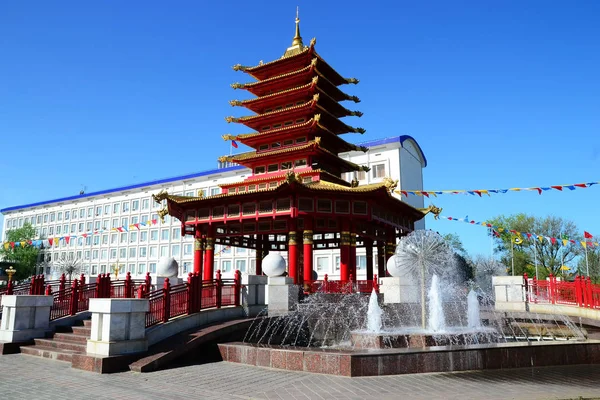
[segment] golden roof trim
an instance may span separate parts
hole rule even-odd
[[[246,66],[239,64],[233,66],[234,71],[241,71],[245,72],[250,73],[260,68],[273,64],[277,63],[283,60],[292,59],[290,58],[298,57],[313,49],[316,43],[316,37],[310,40],[310,45],[305,47],[298,53],[286,56],[285,55],[278,59],[265,63],[261,63],[255,66]]]
[[[262,100],[291,92],[293,91],[300,90],[311,87],[313,84],[311,81],[311,83],[284,90],[278,92],[263,96],[259,96],[254,98],[241,101],[235,100],[230,101],[231,106],[243,106],[250,103],[260,100]]]
[[[318,100],[318,94],[315,94],[312,100],[302,104],[280,109],[281,110],[275,110],[265,113],[255,115],[239,117],[235,117],[231,116],[225,117],[225,120],[229,123],[233,122],[238,123],[249,121],[262,117],[270,116],[278,114],[303,108],[308,108],[314,106]]]
[[[258,84],[272,81],[289,76],[302,73],[308,71],[315,66],[318,59],[316,57],[311,60],[311,62],[309,65],[298,70],[293,71],[262,80],[259,80],[255,82],[245,83],[247,84],[235,83],[230,85],[232,88],[237,89],[241,88],[243,89],[254,86]]]
[[[217,159],[221,162],[225,162],[227,161],[234,162],[238,162],[232,160],[239,160],[243,161],[255,158],[261,158],[266,156],[277,155],[291,152],[304,150],[319,145],[313,140],[303,145],[284,148],[278,150],[259,153],[255,151],[247,152],[229,156],[222,156]]]

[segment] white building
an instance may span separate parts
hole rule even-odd
[[[81,260],[86,275],[96,276],[101,273],[111,273],[116,265],[121,266],[121,278],[128,271],[135,278],[142,278],[148,271],[155,277],[157,263],[161,257],[172,256],[179,262],[181,278],[193,270],[193,237],[181,237],[181,227],[180,222],[166,215],[164,224],[160,222],[157,212],[161,206],[153,201],[151,195],[164,189],[170,193],[190,196],[202,191],[206,197],[220,193],[220,183],[239,181],[251,172],[244,167],[220,165],[218,169],[74,196],[11,207],[0,210],[4,217],[2,239],[6,241],[6,232],[29,222],[34,226],[40,239],[53,239],[52,246],[43,250],[43,257],[50,265],[59,259],[69,257]],[[397,190],[423,190],[423,169],[426,165],[426,159],[417,142],[409,135],[361,143],[370,149],[367,153],[353,152],[339,155],[360,165],[368,165],[371,169],[369,173],[362,171],[355,176],[348,175],[344,178],[349,181],[356,177],[360,184],[375,183],[387,176],[399,181]],[[225,276],[231,276],[236,269],[246,273],[254,271],[255,257],[254,252],[244,248],[231,248],[217,245],[215,251],[215,270],[220,269]],[[339,279],[339,252],[330,250],[316,250],[314,254],[314,267],[321,280],[326,273],[332,279]],[[357,248],[357,279],[365,279],[366,261],[364,249]],[[406,198],[402,196],[403,200],[418,208],[423,208],[423,198],[415,196]],[[415,229],[424,229],[424,219],[415,223]],[[159,221],[154,225],[146,226],[147,221]],[[45,273],[50,274],[49,267]]]

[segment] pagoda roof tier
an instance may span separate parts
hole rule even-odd
[[[298,70],[293,71],[264,80],[260,81],[242,84],[238,83],[231,84],[232,89],[244,89],[259,97],[268,95],[286,88],[301,86],[310,83],[316,77],[320,78],[319,86],[333,98],[337,101],[351,100],[357,103],[361,100],[357,97],[346,94],[324,76],[316,67],[317,59],[315,58],[311,64]]]
[[[223,156],[219,158],[219,162],[231,162],[246,166],[250,168],[265,159],[283,158],[281,156],[288,158],[297,154],[322,156],[327,159],[331,160],[333,165],[339,165],[342,172],[357,171],[363,170],[368,171],[371,169],[365,166],[360,166],[347,160],[341,158],[336,154],[321,146],[321,138],[317,137],[303,145],[298,145],[271,151],[259,152],[254,151],[237,154],[238,155]]]
[[[356,116],[360,117],[364,114],[359,111],[351,111],[342,106],[337,100],[329,95],[318,83],[326,81],[316,75],[310,83],[259,97],[242,101],[236,100],[229,101],[232,106],[243,106],[256,113],[260,113],[267,109],[290,103],[294,104],[318,94],[323,105],[329,112],[338,118],[348,116]]]
[[[230,116],[225,118],[228,123],[234,122],[243,124],[254,130],[261,131],[263,127],[286,122],[290,120],[293,121],[304,116],[307,119],[316,112],[323,115],[327,115],[326,119],[338,119],[326,107],[326,105],[337,104],[330,99],[317,93],[313,96],[312,100],[308,101],[303,104],[293,106],[277,110],[251,116],[235,117]],[[343,125],[348,128],[344,132],[360,131],[362,128],[352,128],[338,120]],[[359,115],[344,108],[350,115]],[[334,133],[339,134],[338,129],[343,129],[340,125]]]
[[[283,179],[287,176],[288,172],[282,172],[284,173],[272,174],[267,176],[255,175],[249,177],[241,181],[235,181],[237,182],[219,184],[218,187],[225,188],[236,187],[242,185],[257,184],[257,183],[277,181]],[[319,175],[320,180],[331,182],[343,186],[351,186],[351,184],[341,178],[321,169],[316,169],[314,170],[309,170],[295,173],[300,177]]]
[[[316,39],[312,39],[309,46],[305,46],[302,50],[294,54],[288,56],[284,56],[279,59],[269,62],[260,64],[256,66],[245,66],[238,64],[232,67],[237,71],[242,71],[260,81],[276,76],[297,70],[309,64],[313,58],[317,58],[317,65],[333,84],[337,86],[350,83],[358,83],[358,80],[354,78],[344,78],[319,55],[315,51],[314,47],[316,43]]]
[[[320,122],[320,114],[316,114],[315,116],[306,122],[260,133],[258,132],[233,136],[235,135],[228,134],[221,136],[225,140],[235,140],[253,148],[258,149],[261,144],[275,142],[297,137],[306,136],[309,141],[317,137],[321,137],[327,144],[327,148],[331,149],[335,148],[334,153],[353,151],[358,151],[367,152],[368,148],[351,144],[332,132]]]
[[[358,201],[366,201],[370,209],[371,218],[386,222],[385,216],[375,218],[375,207],[386,209],[390,214],[403,215],[415,221],[419,220],[426,216],[424,212],[411,206],[393,195],[393,190],[397,187],[397,182],[387,178],[381,183],[355,186],[346,186],[325,181],[302,183],[300,175],[292,172],[286,174],[277,186],[241,193],[223,193],[206,197],[194,197],[171,195],[164,191],[154,196],[157,201],[167,200],[167,212],[185,223],[195,224],[200,221],[200,217],[190,219],[186,218],[186,213],[189,209],[195,214],[197,210],[209,207],[221,207],[231,204],[250,203],[266,199],[273,199],[278,196],[285,197],[306,197],[319,198],[323,196],[331,198]],[[254,219],[256,215],[252,214],[247,217]],[[207,214],[206,219],[210,218]]]

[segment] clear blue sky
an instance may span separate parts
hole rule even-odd
[[[230,151],[219,135],[246,131],[223,121],[225,116],[239,113],[227,101],[245,96],[228,85],[247,78],[230,67],[237,63],[249,65],[278,58],[292,40],[296,5],[300,4],[301,32],[306,42],[317,36],[317,51],[344,75],[358,77],[361,84],[348,89],[363,100],[358,107],[366,115],[351,124],[367,128],[367,134],[349,138],[355,142],[404,134],[415,136],[430,162],[424,173],[426,190],[496,188],[565,184],[599,180],[600,142],[600,1],[468,1],[390,2],[279,1],[238,2],[109,0],[105,1],[32,1],[4,2],[0,7],[0,172],[0,208],[77,194],[83,185],[90,191],[213,168],[217,157]],[[564,193],[513,193],[486,198],[447,196],[434,200],[448,215],[482,220],[504,213],[528,212],[537,215],[555,214],[574,220],[580,227],[600,236],[600,186]],[[428,227],[443,232],[458,232],[471,253],[489,254],[490,248],[484,229],[459,223],[428,220]]]

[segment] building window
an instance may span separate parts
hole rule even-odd
[[[110,213],[110,205],[105,205],[104,208],[104,215],[109,215]]]
[[[130,235],[130,243],[133,243],[137,241],[137,237],[138,233],[136,232],[131,232]]]
[[[192,272],[192,263],[190,262],[184,262],[183,265],[182,270],[182,274],[187,274],[191,272]]]
[[[51,213],[50,216],[50,222],[54,222],[55,220],[55,213]],[[16,223],[16,220],[15,221]]]
[[[92,222],[87,222],[86,225],[86,230],[87,232],[91,232],[92,230]]]
[[[168,246],[166,245],[162,246],[160,246],[160,257],[164,257],[168,256]]]
[[[98,273],[98,266],[96,265],[92,265],[91,270],[91,274],[93,275],[97,275]]]
[[[142,257],[146,257],[147,253],[147,248],[144,246],[143,246],[139,248],[139,256]]]
[[[219,189],[221,188],[211,188],[210,191],[211,196],[218,195],[219,193]]]
[[[126,233],[121,233],[120,238],[120,243],[122,244],[127,243],[127,238],[128,234]]]
[[[92,253],[92,258],[93,260],[97,260],[99,256],[99,251],[97,250],[93,250]]]
[[[222,263],[222,272],[225,273],[230,271],[231,269],[231,260],[223,260]]]
[[[128,201],[126,202],[122,202],[122,212],[127,212],[129,211],[129,207],[130,205]]]
[[[385,164],[377,164],[372,166],[373,175],[372,173],[373,178],[381,178],[385,177],[386,172],[385,171]]]
[[[126,258],[127,254],[127,249],[125,248],[120,248],[119,251],[119,258],[124,259]]]
[[[150,233],[150,240],[153,241],[157,241],[158,239],[158,230],[151,230]]]
[[[120,208],[120,204],[118,203],[114,203],[113,206],[113,214],[115,214],[119,213]]]
[[[149,209],[149,199],[142,199],[142,210],[145,210]]]
[[[150,263],[149,266],[149,270],[148,272],[152,273],[156,273],[156,263]]]
[[[335,263],[334,265],[335,271],[340,271],[340,256],[335,256]]]
[[[108,245],[109,241],[109,239],[108,235],[104,234],[106,235],[102,235],[102,244],[104,245]]]
[[[307,163],[306,159],[302,159],[300,160],[296,160],[295,163],[295,167],[303,167],[307,165]]]
[[[176,240],[181,238],[181,228],[173,228],[172,231],[172,239],[175,240]]]
[[[102,213],[102,206],[96,206],[96,208],[95,212],[96,216],[100,216]]]
[[[142,243],[147,241],[148,233],[147,231],[143,231],[141,232],[140,233],[140,242]]]
[[[100,239],[99,235],[94,235],[93,238],[93,245],[99,245],[100,241]]]
[[[130,249],[129,247],[129,258],[135,258],[136,256],[136,249],[135,247],[131,247]]]
[[[274,172],[278,171],[279,167],[278,164],[270,164],[269,166],[268,164],[268,168],[267,171],[270,172]]]
[[[133,200],[131,205],[132,211],[138,211],[139,209],[139,200]]]
[[[94,228],[95,230],[99,230],[100,228],[101,221],[95,221],[94,224]]]
[[[63,212],[58,212],[57,216],[57,220],[60,221],[62,221],[63,217]]]
[[[171,248],[171,257],[178,258],[180,257],[180,245],[176,244],[178,245],[172,245]]]
[[[246,271],[246,260],[236,260],[236,270],[238,270],[241,272],[245,273]]]
[[[149,217],[147,214],[141,216],[141,221],[142,223],[146,223],[148,221]]]
[[[329,272],[329,257],[317,257],[316,262],[317,260],[316,270],[322,272],[326,273]]]
[[[121,226],[124,227],[128,227],[129,224],[128,223],[129,219],[126,217],[122,218],[121,219]]]
[[[169,229],[162,229],[161,232],[161,240],[169,240]]]
[[[117,249],[113,248],[112,250],[111,248],[110,258],[112,259],[116,259],[117,257]]]
[[[146,265],[144,263],[140,263],[139,265],[138,263],[138,274],[141,275],[145,273],[146,271]]]
[[[185,244],[183,248],[184,250],[184,255],[191,255],[192,253],[192,244]]]
[[[151,246],[149,249],[149,257],[152,258],[156,258],[157,256],[157,247],[155,246]]]
[[[356,266],[357,270],[365,270],[366,268],[367,258],[366,260],[366,255],[357,255],[356,258]]]
[[[265,173],[266,170],[264,166],[259,166],[261,167],[255,167],[254,170],[254,174],[260,174]]]
[[[64,217],[65,221],[68,221],[70,218],[70,213],[72,212],[68,211],[65,211],[65,215]],[[33,222],[33,219],[32,220]]]
[[[106,249],[102,249],[101,252],[101,260],[107,260],[108,258],[108,250]]]

